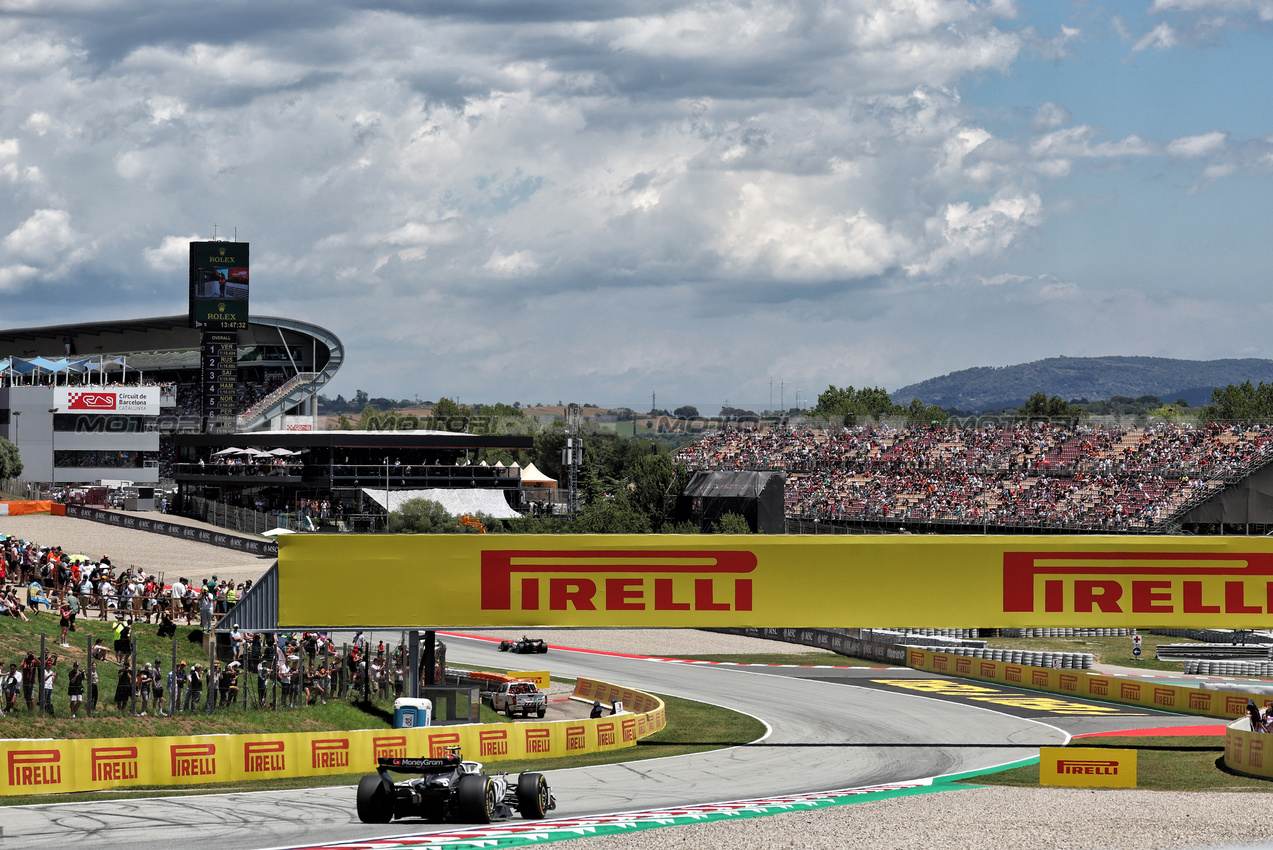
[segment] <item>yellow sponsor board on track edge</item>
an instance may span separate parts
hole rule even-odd
[[[905,622],[934,627],[1193,627],[1264,628],[1273,626],[1273,539],[1243,537],[1051,536],[485,535],[291,535],[279,539],[279,621],[283,627],[510,627],[533,626],[708,627],[885,627]],[[370,580],[348,583],[346,570],[355,563]]]
[[[940,674],[993,682],[1033,690],[1174,713],[1229,718],[1245,714],[1247,702],[1253,695],[1245,692],[1208,689],[1166,684],[1153,680],[1138,680],[1077,670],[1045,668],[907,647],[905,664],[910,667]],[[1273,696],[1257,695],[1256,702],[1266,706],[1273,702]]]
[[[1040,785],[1048,786],[1133,788],[1137,786],[1137,751],[1133,749],[1120,749],[1081,747],[1041,747],[1039,765]]]
[[[458,746],[467,759],[495,762],[527,758],[552,758],[628,748],[666,726],[664,701],[648,693],[597,680],[578,679],[574,694],[580,698],[624,701],[629,711],[596,719],[465,725],[395,729],[114,739],[2,739],[0,743],[0,795],[37,795],[154,785],[186,785],[273,778],[347,774],[374,771],[377,758],[445,756],[448,747]]]

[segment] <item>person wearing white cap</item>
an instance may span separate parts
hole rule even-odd
[[[235,623],[231,629],[230,637],[234,660],[241,659],[244,645],[244,635],[240,628],[239,624]]]

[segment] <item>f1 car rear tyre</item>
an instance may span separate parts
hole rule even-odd
[[[519,776],[516,790],[519,811],[525,819],[544,819],[549,809],[550,795],[548,784],[542,774],[536,773],[524,773]]]
[[[476,774],[467,774],[460,778],[457,790],[457,806],[460,817],[464,822],[482,824],[490,823],[495,812],[496,805],[494,781],[489,777]]]
[[[541,653],[545,653],[548,651],[548,647],[546,643],[542,643],[544,644],[539,644],[536,648],[536,652]]]
[[[499,645],[498,649],[502,652],[507,652],[510,647],[510,641],[502,641]]]
[[[382,824],[391,822],[393,813],[393,801],[381,777],[377,774],[362,777],[358,785],[356,801],[357,805],[357,813],[361,822]]]

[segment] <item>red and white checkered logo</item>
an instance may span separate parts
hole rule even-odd
[[[117,395],[113,392],[70,392],[68,396],[68,410],[90,410],[94,411],[109,410],[115,410],[117,405]]]

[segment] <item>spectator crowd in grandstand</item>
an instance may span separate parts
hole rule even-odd
[[[1212,425],[1197,427],[1168,423],[1135,428],[1095,425],[1053,427],[1046,423],[1006,423],[979,427],[869,425],[827,430],[792,428],[761,431],[725,430],[710,433],[681,449],[677,460],[693,469],[779,469],[787,471],[786,514],[792,519],[940,522],[1113,530],[1149,530],[1181,508],[1220,488],[1226,478],[1246,474],[1273,458],[1273,431],[1268,426]]]

